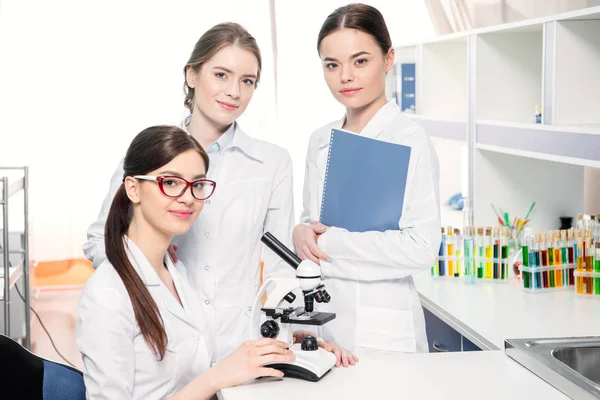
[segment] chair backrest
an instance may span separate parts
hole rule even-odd
[[[82,372],[76,369],[44,359],[32,353],[10,338],[0,334],[0,388],[3,399],[62,400],[85,400],[85,386]]]

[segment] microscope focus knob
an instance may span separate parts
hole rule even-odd
[[[315,337],[311,336],[306,336],[302,339],[301,346],[301,350],[306,351],[314,351],[318,350],[318,345],[317,340]]]
[[[262,337],[267,338],[275,338],[278,336],[280,329],[276,321],[272,320],[268,320],[263,323],[260,330]]]
[[[294,293],[290,292],[284,297],[284,300],[288,302],[289,303],[293,303],[295,301],[296,297],[296,295]]]

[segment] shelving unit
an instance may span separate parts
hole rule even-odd
[[[600,168],[600,49],[600,7],[592,7],[568,13],[443,36],[429,41],[398,46],[395,54],[412,54],[416,67],[416,113],[406,115],[425,128],[435,145],[440,163],[440,190],[442,205],[442,226],[451,220],[461,228],[462,218],[443,204],[449,194],[460,192],[472,199],[476,225],[496,225],[497,220],[490,205],[494,204],[513,216],[523,217],[534,200],[536,206],[530,226],[535,229],[557,229],[560,216],[574,216],[578,213],[600,213],[600,199],[594,187],[599,186]],[[541,124],[535,121],[536,106],[540,106],[542,113]]]
[[[24,340],[25,348],[30,349],[30,319],[29,274],[28,214],[28,167],[0,167],[0,182],[2,189],[2,195],[0,199],[0,205],[2,209],[2,216],[0,254],[0,278],[2,278],[3,290],[0,294],[0,301],[3,306],[0,313],[3,319],[3,333],[7,336]],[[23,197],[22,210],[24,215],[23,226],[16,231],[11,231],[12,227],[9,218],[9,211],[13,211],[13,199],[19,195]],[[12,311],[23,311],[24,318],[21,318]],[[20,294],[24,297],[24,302],[19,298],[13,302],[15,296]],[[13,325],[24,325],[24,332],[18,327]],[[16,292],[20,284],[22,291]]]

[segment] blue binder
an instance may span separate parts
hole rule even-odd
[[[336,129],[333,129],[331,133],[321,209],[320,220],[324,225],[344,228],[352,232],[399,230],[398,223],[402,212],[411,147],[385,142]]]

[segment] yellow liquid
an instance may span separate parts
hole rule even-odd
[[[448,271],[447,271],[449,276],[453,276],[454,274],[454,261],[450,260],[448,260]],[[448,255],[449,257],[453,257],[454,255],[454,245],[452,244],[448,244]]]
[[[491,261],[486,261],[485,266],[485,278],[488,279],[492,279],[493,275],[493,265]],[[487,246],[485,250],[485,258],[489,260],[493,258],[493,246]]]

